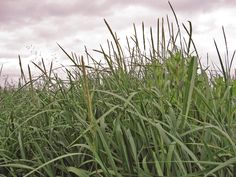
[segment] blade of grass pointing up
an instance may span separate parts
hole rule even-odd
[[[25,83],[27,82],[26,79],[23,69],[20,55],[18,55],[19,63],[21,73],[21,77]]]
[[[118,53],[118,58],[117,60],[119,68],[123,70],[124,68],[125,63],[122,63],[122,58],[125,58],[123,57],[122,57],[122,53],[120,45],[116,36],[113,32],[111,28],[105,19],[104,20],[104,21],[106,25],[109,30],[109,31],[111,34],[115,43]]]
[[[230,64],[229,59],[229,55],[228,44],[225,32],[224,28],[222,25],[222,29],[225,45],[226,56],[225,61],[226,73],[228,76],[229,78],[230,74],[230,65],[229,67]]]
[[[89,89],[88,81],[87,76],[86,70],[83,58],[83,55],[81,58],[82,68],[82,70],[84,82],[83,85],[84,83],[85,99],[86,101],[87,99],[88,115],[88,120],[91,126],[94,123],[93,118],[92,104],[92,100],[91,95]]]
[[[180,48],[182,53],[183,51],[182,52],[183,49],[182,39],[180,27],[177,16],[174,9],[171,4],[169,0],[168,3],[174,15],[178,30],[178,32],[180,40]]]
[[[188,75],[186,83],[185,91],[184,92],[185,96],[184,96],[182,112],[183,113],[183,117],[180,124],[181,128],[184,128],[188,115],[191,103],[193,90],[195,82],[195,78],[197,73],[197,58],[195,57],[191,57],[191,59],[188,70],[187,75]]]
[[[227,85],[227,73],[226,73],[222,58],[219,51],[216,41],[214,39],[214,43],[217,53],[220,63],[223,75],[225,84]]]

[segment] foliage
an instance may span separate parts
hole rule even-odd
[[[48,71],[42,60],[43,68],[33,63],[42,73],[39,77],[33,78],[29,69],[29,80],[22,69],[21,82],[17,89],[0,89],[0,96],[0,172],[1,176],[47,176],[51,177],[60,176],[75,176],[86,177],[90,176],[119,177],[125,176],[129,177],[178,176],[188,177],[193,176],[218,176],[233,177],[236,173],[236,135],[236,81],[230,77],[230,68],[225,68],[222,61],[223,75],[212,76],[201,66],[195,46],[192,40],[192,28],[190,22],[189,29],[184,26],[188,39],[182,39],[179,24],[175,35],[173,25],[167,17],[167,30],[163,19],[157,21],[157,32],[155,41],[152,28],[150,28],[150,46],[146,45],[146,34],[143,23],[142,32],[143,39],[139,40],[135,25],[134,28],[135,35],[127,39],[127,50],[121,46],[116,34],[112,31],[106,20],[105,22],[114,40],[108,42],[108,52],[101,47],[97,52],[102,55],[105,62],[105,66],[96,61],[90,54],[86,53],[89,61],[93,61],[93,65],[86,65],[82,56],[70,55],[59,45],[62,50],[73,63],[73,68],[64,68],[68,78],[64,80],[58,78],[51,65]]]

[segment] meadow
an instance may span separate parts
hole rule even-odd
[[[74,66],[63,68],[67,78],[62,80],[53,69],[53,63],[46,67],[42,59],[42,66],[32,63],[42,73],[37,77],[32,76],[30,66],[27,72],[23,71],[20,58],[21,77],[18,86],[14,88],[0,88],[0,177],[9,176],[16,177],[20,176],[71,177],[96,177],[159,177],[236,177],[236,81],[230,73],[234,54],[231,58],[228,53],[226,36],[223,28],[223,35],[226,46],[226,58],[223,58],[215,42],[215,46],[220,64],[220,72],[216,73],[202,66],[193,39],[191,22],[185,25],[179,24],[175,15],[176,20],[173,24],[168,18],[158,18],[156,28],[145,32],[144,23],[139,33],[134,24],[134,35],[126,38],[127,43],[124,47],[119,41],[117,35],[105,20],[107,28],[111,35],[112,39],[107,41],[106,49],[101,47],[95,51],[103,58],[103,64],[97,60],[85,50],[85,56],[80,56],[66,51],[62,46],[58,45]]]

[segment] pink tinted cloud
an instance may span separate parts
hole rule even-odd
[[[44,20],[49,20],[55,18],[60,20],[61,25],[70,20],[71,16],[77,16],[77,18],[85,17],[90,18],[90,22],[98,17],[112,16],[116,12],[130,6],[140,6],[149,8],[157,11],[164,10],[171,11],[167,0],[96,0],[92,1],[80,0],[72,0],[68,1],[56,0],[58,1],[52,0],[37,1],[27,0],[2,0],[0,3],[0,30],[13,30],[22,26],[29,25],[33,25],[39,23]],[[179,1],[170,0],[173,6],[177,13],[188,12],[192,14],[197,13],[204,11],[209,11],[213,9],[231,5],[236,5],[236,0],[177,0]]]
[[[173,0],[169,0],[169,1],[174,8],[175,9],[180,12],[189,12],[187,11],[196,12],[208,10],[209,11],[218,6],[218,8],[226,5],[226,3],[231,2],[232,4],[236,4],[236,1],[232,0],[179,0],[177,1]],[[110,6],[118,5],[118,4],[122,6],[132,5],[140,5],[148,7],[153,9],[160,10],[170,10],[170,8],[167,0],[119,0],[113,1],[107,0],[106,4]]]
[[[21,0],[5,0],[0,2],[0,16],[1,26],[5,24],[21,24],[19,23],[29,24],[36,21],[41,21],[42,19],[54,17],[62,17],[66,19],[68,16],[78,14],[86,16],[104,16],[109,11],[109,7],[104,7],[104,3],[96,3],[97,1],[90,3],[86,1],[82,0],[78,1],[59,1],[49,0],[41,1]]]
[[[61,1],[47,0],[41,1],[21,0],[5,0],[0,2],[0,18],[1,24],[20,23],[28,24],[35,21],[39,21],[45,18],[55,17],[61,17],[65,18],[71,15],[78,14],[86,16],[104,16],[110,14],[112,14],[112,10],[119,10],[119,8],[124,8],[131,5],[133,6],[140,5],[157,9],[170,9],[166,0],[118,0],[98,0],[90,2],[84,0],[72,1]],[[206,8],[210,9],[215,4],[223,3],[223,1],[217,0],[196,0],[192,1],[188,0],[178,0],[178,2],[174,1],[172,3],[175,8],[181,10],[186,11],[190,10],[195,11]],[[233,0],[224,0],[227,2],[235,4]]]
[[[9,31],[15,36],[12,38],[6,38],[4,42],[0,42],[3,47],[8,50],[12,46],[15,51],[23,43],[45,43],[51,41],[55,44],[59,40],[65,38],[72,38],[76,33],[83,32],[87,32],[92,30],[96,33],[99,28],[106,28],[102,20],[105,16],[110,18],[107,20],[112,19],[111,23],[115,26],[122,28],[126,28],[128,18],[136,18],[129,16],[130,12],[124,11],[128,14],[121,14],[118,19],[112,18],[114,15],[131,6],[133,7],[137,6],[146,8],[156,12],[163,11],[171,11],[167,0],[96,0],[92,1],[80,0],[72,0],[68,1],[60,0],[44,0],[40,1],[24,0],[2,0],[0,3],[0,31]],[[231,5],[236,5],[236,1],[232,0],[177,0],[179,1],[170,0],[177,14],[188,13],[198,14],[204,11],[209,11],[213,9]],[[147,14],[139,14],[137,18],[144,18],[142,20],[148,20]],[[152,18],[155,19],[156,15]]]

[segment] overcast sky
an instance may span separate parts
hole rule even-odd
[[[173,16],[167,0],[76,0],[43,0],[39,1],[27,0],[0,0],[0,66],[3,65],[2,79],[8,74],[10,78],[19,75],[18,54],[21,56],[25,66],[32,60],[37,62],[42,56],[47,61],[54,60],[59,63],[65,62],[66,58],[59,49],[56,43],[60,43],[68,52],[73,51],[80,54],[85,44],[90,49],[99,48],[99,43],[105,43],[107,38],[111,38],[103,20],[104,18],[108,21],[113,30],[116,31],[122,38],[126,35],[130,36],[133,34],[132,29],[133,22],[140,26],[142,20],[148,27],[152,26],[155,28],[157,17]],[[202,60],[206,60],[206,54],[209,53],[212,62],[216,62],[213,38],[218,42],[222,51],[224,48],[223,43],[222,26],[224,26],[227,35],[230,51],[236,49],[236,0],[172,0],[171,2],[176,12],[180,22],[186,24],[189,19],[193,25],[193,37],[201,56]]]

